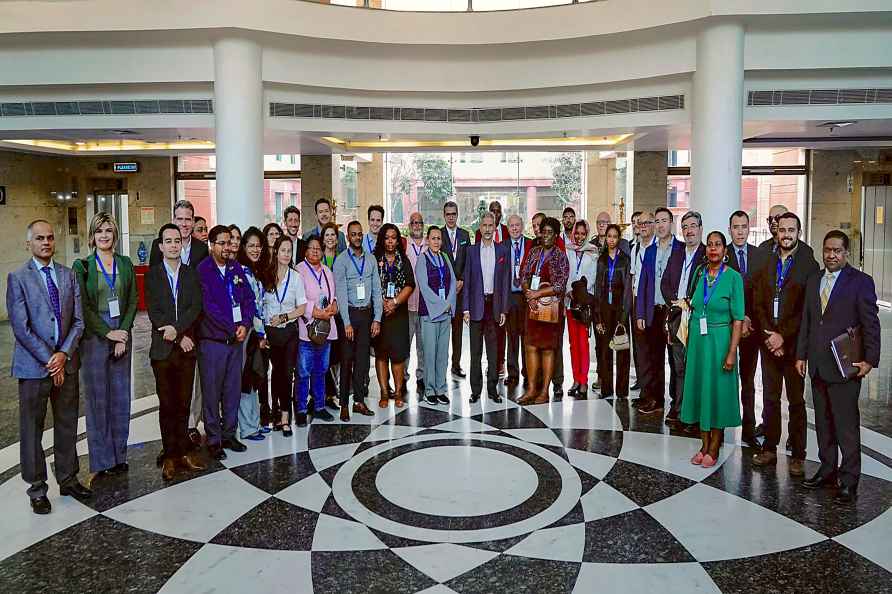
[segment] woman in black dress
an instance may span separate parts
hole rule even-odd
[[[405,384],[405,365],[409,355],[409,323],[407,302],[416,285],[413,270],[401,244],[399,229],[391,223],[383,224],[379,231],[374,254],[378,266],[383,296],[384,317],[379,335],[373,340],[376,364],[376,371],[381,393],[380,408],[387,408],[390,396],[394,398],[396,408],[404,407]],[[392,373],[396,388],[392,396],[389,391],[389,377]]]

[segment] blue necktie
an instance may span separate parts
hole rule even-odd
[[[744,254],[744,250],[742,248],[738,250],[738,259],[740,266],[741,272],[744,277],[747,273],[747,265]]]
[[[41,270],[45,275],[48,293],[55,317],[58,330],[57,335],[58,337],[56,346],[58,346],[58,339],[61,339],[61,308],[60,295],[57,286],[53,280],[51,273],[51,268],[48,266],[44,266]]]

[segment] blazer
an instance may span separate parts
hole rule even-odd
[[[150,267],[145,278],[145,291],[148,314],[152,327],[151,344],[149,354],[151,360],[167,360],[183,336],[187,336],[194,341],[199,318],[203,308],[201,286],[197,271],[190,266],[181,264],[179,269],[176,289],[177,293],[176,310],[174,304],[173,294],[164,264],[161,263]],[[171,324],[177,331],[177,336],[173,342],[164,341],[162,332],[157,329]],[[186,356],[196,356],[197,349],[192,349]]]
[[[190,254],[190,258],[189,262],[185,263],[196,269],[198,265],[203,260],[209,256],[209,249],[207,243],[194,239],[191,240]],[[160,250],[160,242],[157,237],[152,243],[149,258],[149,265],[152,266],[159,264],[163,261],[163,256]]]
[[[494,231],[493,240],[499,243],[503,242],[505,238],[509,237],[509,231],[507,225],[502,223],[498,226],[501,231],[501,241],[497,241],[498,237]],[[479,229],[475,233],[475,243],[480,243],[482,235]]]
[[[514,260],[513,245],[513,241],[509,235],[502,243],[508,251],[509,257],[509,292],[513,291],[514,287],[512,285]],[[521,261],[517,263],[518,267],[518,275],[520,275],[523,268],[523,264],[527,256],[534,244],[532,239],[522,235],[521,237],[522,245],[522,250]]]
[[[78,348],[84,329],[79,286],[71,269],[55,262],[53,266],[57,279],[62,316],[59,337],[59,347],[52,343],[57,323],[47,290],[42,278],[43,274],[36,266],[33,259],[29,259],[25,264],[7,276],[6,304],[10,323],[15,340],[11,370],[11,376],[20,379],[41,379],[49,376],[46,365],[54,352],[63,352],[70,357],[65,367],[66,374],[76,373],[79,368]]]
[[[99,282],[106,283],[105,279],[97,268],[94,257],[95,252],[83,259],[79,259],[74,262],[73,271],[78,281],[80,289],[85,330],[84,335],[89,336],[105,337],[111,329],[99,315],[98,310],[99,305],[97,301]],[[114,254],[114,258],[116,263],[119,282],[118,295],[120,311],[119,329],[131,332],[137,309],[137,291],[133,266],[129,257]],[[108,270],[109,275],[113,272]]]
[[[464,286],[462,293],[462,311],[468,311],[472,321],[479,321],[483,318],[484,310],[484,301],[483,282],[480,247],[482,243],[476,243],[469,248],[465,271]],[[495,243],[495,264],[493,286],[493,316],[497,321],[501,314],[507,313],[508,297],[510,281],[510,258],[507,247],[503,244]]]
[[[779,316],[777,323],[773,320],[773,303],[776,287],[777,265],[780,256],[771,253],[768,260],[756,274],[753,289],[754,298],[753,311],[755,315],[753,321],[756,331],[763,334],[765,330],[779,332],[783,338],[786,354],[791,355],[796,347],[804,305],[805,289],[808,278],[819,271],[810,248],[806,250],[801,248],[806,247],[804,243],[800,242],[793,256],[793,261],[785,279],[780,293]]]
[[[742,273],[736,246],[729,244],[726,249],[727,264],[731,268],[740,273],[744,283],[745,311],[745,315],[752,320],[754,316],[753,311],[753,293],[754,279],[758,271],[764,266],[770,255],[767,251],[760,248],[752,244],[746,243],[746,259],[747,267],[746,274]]]
[[[253,319],[256,313],[255,294],[248,281],[240,264],[230,260],[226,262],[226,281],[233,283],[233,298],[240,307],[241,321],[236,323],[233,319],[233,308],[226,285],[213,258],[207,258],[198,265],[197,270],[202,291],[203,313],[198,328],[198,338],[229,343],[234,340],[236,328],[239,324],[249,330],[253,327]]]
[[[839,273],[830,295],[825,312],[821,313],[820,289],[825,270],[811,276],[808,280],[805,291],[805,303],[797,341],[796,359],[807,360],[809,375],[813,378],[818,372],[823,380],[829,383],[843,383],[848,380],[840,374],[830,347],[831,340],[844,333],[849,328],[861,326],[864,351],[864,361],[877,368],[880,362],[881,334],[875,287],[872,277],[847,264]]]
[[[608,284],[608,276],[609,260],[606,252],[600,255],[597,264],[594,292],[596,303],[593,313],[596,321],[600,323],[608,309],[619,308],[619,315],[616,320],[624,324],[631,310],[632,304],[632,291],[631,260],[627,254],[618,249],[617,253],[613,279],[613,305],[608,304],[609,289]]]
[[[683,295],[678,294],[679,284],[681,280],[686,256],[686,244],[680,240],[674,243],[672,251],[661,281],[661,290],[663,298],[666,304],[670,304],[674,300],[686,297],[690,290],[698,265],[703,263],[705,256],[705,245],[701,242],[697,248],[690,265],[687,286]]]
[[[440,229],[443,237],[443,245],[442,250],[446,252],[451,261],[456,276],[458,280],[463,280],[464,276],[464,272],[468,249],[471,244],[470,235],[468,231],[460,227],[456,227],[456,240],[458,244],[455,257],[452,256],[453,248],[447,227],[444,226]]]
[[[456,286],[454,269],[448,257],[443,258],[451,279],[445,299],[440,298],[438,293],[430,287],[428,269],[428,256],[424,252],[417,260],[414,271],[417,291],[423,299],[428,312],[427,316],[431,321],[435,320],[448,312],[450,317],[454,317],[456,313]],[[444,254],[441,249],[440,254]]]
[[[636,296],[636,305],[635,318],[645,321],[647,327],[652,326],[655,303],[656,279],[656,265],[657,251],[659,243],[656,241],[646,248],[640,272],[640,278],[638,282],[638,292]],[[684,243],[672,237],[672,255],[678,249],[684,250]],[[663,275],[664,280],[668,270],[668,261],[667,268]],[[678,279],[675,281],[677,287]]]

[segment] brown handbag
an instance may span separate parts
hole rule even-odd
[[[556,296],[540,297],[535,300],[536,305],[536,309],[532,309],[533,302],[529,302],[529,319],[541,322],[558,324],[560,320],[560,298]],[[548,283],[543,283],[539,288],[543,288],[551,285]]]

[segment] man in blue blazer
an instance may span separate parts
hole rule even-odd
[[[497,390],[498,380],[497,329],[505,324],[510,276],[509,255],[507,246],[494,242],[495,216],[488,211],[480,218],[481,241],[471,246],[468,252],[464,276],[463,303],[464,321],[470,325],[471,358],[470,380],[472,392],[470,402],[474,403],[479,400],[482,389],[482,355],[484,341],[487,360],[487,392],[490,399],[497,403],[502,401]]]
[[[443,209],[445,224],[442,228],[443,241],[442,250],[446,252],[451,261],[457,280],[457,300],[460,304],[462,298],[463,280],[468,250],[471,245],[470,235],[468,231],[458,226],[459,213],[457,204],[453,201],[447,201],[444,205]],[[451,373],[455,376],[463,378],[466,376],[460,365],[462,350],[463,332],[462,317],[457,315],[453,317],[451,333],[452,350],[451,361]]]
[[[860,419],[858,401],[862,380],[880,362],[881,332],[874,281],[870,276],[848,265],[849,237],[841,231],[833,230],[825,236],[823,244],[823,261],[825,269],[809,278],[805,290],[804,309],[796,349],[796,369],[803,378],[807,368],[811,381],[815,412],[815,421],[821,465],[816,474],[802,483],[805,487],[815,489],[825,485],[840,485],[835,499],[841,503],[850,503],[856,498],[860,474]],[[834,338],[855,327],[860,327],[863,340],[863,360],[852,363],[858,370],[855,378],[849,379],[841,373],[829,345]],[[838,465],[838,448],[842,453],[842,462]]]
[[[79,391],[78,386],[79,363],[77,350],[84,328],[78,284],[71,269],[54,262],[55,242],[53,227],[46,220],[36,220],[27,227],[27,241],[32,257],[23,266],[8,275],[6,305],[15,341],[12,364],[12,376],[19,380],[20,416],[20,461],[22,478],[31,485],[28,492],[34,514],[50,514],[51,505],[47,497],[47,472],[42,441],[47,405],[51,401],[53,410],[55,475],[62,495],[69,495],[81,500],[90,498],[93,494],[77,480],[79,466],[76,448]]]

